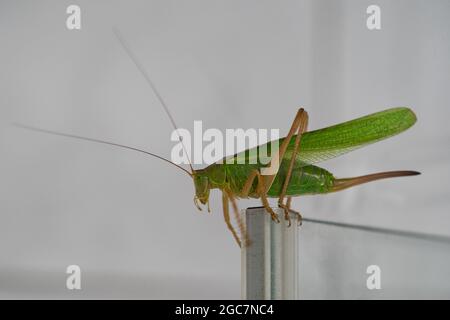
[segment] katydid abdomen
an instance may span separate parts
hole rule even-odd
[[[297,166],[293,168],[287,191],[287,196],[297,196],[309,194],[317,194],[330,192],[334,179],[333,175],[325,169],[316,166],[310,165],[301,167]],[[238,164],[232,165],[222,164],[226,177],[224,182],[238,197],[252,171],[260,169],[258,165],[240,165]],[[288,161],[284,160],[281,164],[279,170],[273,183],[267,193],[267,197],[279,197],[283,184],[285,180],[288,167]],[[252,198],[259,198],[260,196],[257,191],[257,181],[254,182],[248,196]],[[205,174],[214,171],[220,170],[217,164],[206,168]],[[215,187],[222,188],[224,184],[216,184]]]
[[[293,168],[286,193],[286,196],[294,197],[304,195],[324,194],[343,190],[361,184],[377,180],[388,178],[419,174],[414,171],[393,171],[376,173],[367,175],[349,178],[337,178],[326,169],[312,165],[302,165],[298,164]],[[239,195],[252,171],[261,169],[259,165],[240,165],[214,164],[199,172],[200,175],[205,175],[211,183],[211,187],[221,189],[225,187],[229,187],[231,191],[239,197]],[[271,198],[277,198],[280,196],[287,172],[289,164],[287,160],[283,160],[275,179],[266,195]],[[252,199],[261,197],[257,191],[257,181],[255,181],[252,186],[248,195]]]
[[[321,194],[331,192],[335,178],[331,173],[324,169],[313,165],[307,165],[309,166],[295,167],[293,168],[286,193],[287,196],[297,196],[304,195]],[[277,198],[280,196],[285,179],[288,167],[288,161],[283,161],[281,165],[278,173],[271,187],[268,192],[268,197]]]

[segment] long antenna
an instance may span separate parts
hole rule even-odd
[[[134,63],[143,76],[150,87],[160,102],[162,106],[178,136],[188,160],[191,171],[194,172],[191,161],[185,146],[183,142],[177,126],[173,117],[170,112],[170,111],[162,97],[157,90],[151,79],[143,66],[131,50],[125,40],[122,36],[119,30],[115,27],[113,27],[113,31],[116,37],[128,55]]]
[[[50,134],[83,140],[98,143],[110,145],[143,153],[159,159],[177,167],[185,172],[190,176],[193,176],[189,171],[178,165],[163,157],[153,153],[140,149],[120,144],[112,142],[87,137],[64,133],[48,130],[30,126],[17,123],[13,123],[14,126],[34,131]]]

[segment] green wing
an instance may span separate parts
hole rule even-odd
[[[307,132],[302,136],[300,148],[299,160],[306,163],[312,164],[330,159],[341,155],[367,145],[382,140],[400,133],[404,131],[413,125],[417,119],[414,113],[408,108],[401,107],[399,108],[394,108],[379,112],[333,126],[313,131]],[[291,139],[285,156],[289,158],[294,148],[295,139]]]
[[[301,140],[300,147],[300,151],[297,157],[297,161],[307,164],[312,164],[327,160],[341,155],[367,145],[387,138],[403,132],[414,124],[417,119],[413,111],[405,107],[389,109],[329,127],[304,133]],[[258,155],[258,149],[259,147],[244,151],[232,157],[239,158],[245,157],[246,163],[250,163],[251,158]],[[283,159],[290,159],[295,145],[295,135],[289,143],[286,153]],[[280,147],[285,138],[278,139]],[[270,151],[270,144],[266,146]]]

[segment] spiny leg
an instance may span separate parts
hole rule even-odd
[[[228,228],[231,232],[235,240],[239,246],[240,248],[241,246],[241,242],[234,228],[231,223],[229,213],[229,200],[227,195],[225,191],[224,192],[223,190],[222,195],[223,213],[225,222]]]
[[[271,167],[274,161],[277,161],[278,168],[277,169],[277,173],[281,164],[281,162],[286,152],[288,146],[295,132],[299,131],[299,128],[303,126],[305,115],[307,116],[306,110],[305,112],[303,108],[300,108],[297,113],[289,131],[288,134],[284,139],[279,149],[279,153],[276,155],[274,155],[269,164],[269,167]],[[275,180],[276,174],[272,175],[263,176],[262,181],[263,179],[263,190],[261,193],[261,198],[263,199],[262,195],[266,196],[272,185],[274,180]]]
[[[298,114],[299,119],[299,123],[293,151],[291,157],[285,180],[283,184],[282,190],[279,197],[278,203],[279,207],[283,208],[285,215],[285,219],[289,221],[289,226],[291,225],[290,214],[289,216],[290,209],[287,205],[283,203],[287,192],[287,190],[292,173],[297,155],[299,151],[300,142],[302,134],[306,131],[308,123],[308,116],[307,112],[302,109],[301,108]]]
[[[232,191],[228,189],[224,189],[232,205],[235,218],[238,224],[239,229],[241,236],[242,241],[244,242],[244,246],[248,246],[250,243],[246,229],[240,215],[236,200]]]
[[[279,223],[278,215],[276,215],[272,208],[271,208],[267,198],[267,193],[274,181],[277,174],[262,176],[258,170],[254,170],[250,175],[245,183],[241,193],[242,197],[247,197],[250,191],[253,184],[254,179],[258,176],[258,193],[266,210],[270,213],[273,220]],[[276,160],[278,167],[276,171],[278,171],[280,164],[280,159],[282,160],[292,137],[296,131],[302,132],[306,129],[299,129],[306,125],[302,125],[305,121],[304,119],[307,114],[302,107],[300,108],[297,113],[295,118],[292,124],[288,134],[283,141],[277,155],[274,155],[269,163],[270,168]],[[296,140],[296,144],[299,144],[299,139],[297,136]]]
[[[261,199],[262,203],[265,208],[269,213],[274,221],[279,222],[280,222],[278,216],[273,210],[270,206],[269,202],[268,201],[267,196],[264,190],[264,181],[260,173],[256,168],[255,170],[251,172],[245,183],[243,188],[240,193],[241,197],[246,198],[249,194],[255,178],[258,178],[257,191],[257,192]]]
[[[269,163],[269,167],[271,167],[274,161],[277,161],[278,166],[277,171],[278,172],[282,160],[285,154],[291,139],[294,134],[298,129],[300,125],[305,112],[303,108],[300,108],[297,113],[289,131],[287,136],[284,139],[279,149],[279,154],[273,155],[271,160]],[[265,193],[267,194],[275,179],[276,173],[272,175],[264,175],[265,185]]]
[[[289,164],[288,170],[286,176],[279,199],[279,203],[283,203],[287,190],[294,166],[296,158],[298,154],[299,150],[300,142],[302,134],[306,131],[308,123],[308,116],[307,112],[302,109],[300,109],[299,113],[299,117],[300,121],[297,129],[297,133],[294,145],[294,147]]]

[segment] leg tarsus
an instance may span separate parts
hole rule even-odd
[[[297,226],[301,226],[302,224],[302,219],[303,219],[301,214],[298,212],[298,216],[297,220],[298,218],[297,225]]]
[[[288,197],[286,204],[279,204],[279,207],[283,209],[285,214],[285,219],[289,222],[288,226],[291,226],[291,222],[290,213],[296,214],[297,215],[298,225],[300,226],[302,222],[302,217],[300,213],[298,211],[291,209],[291,205],[292,197]]]
[[[289,208],[284,204],[279,204],[279,207],[283,209],[284,211],[284,217],[287,222],[288,220],[288,227],[292,226],[291,225],[290,210],[291,209],[287,209]]]

